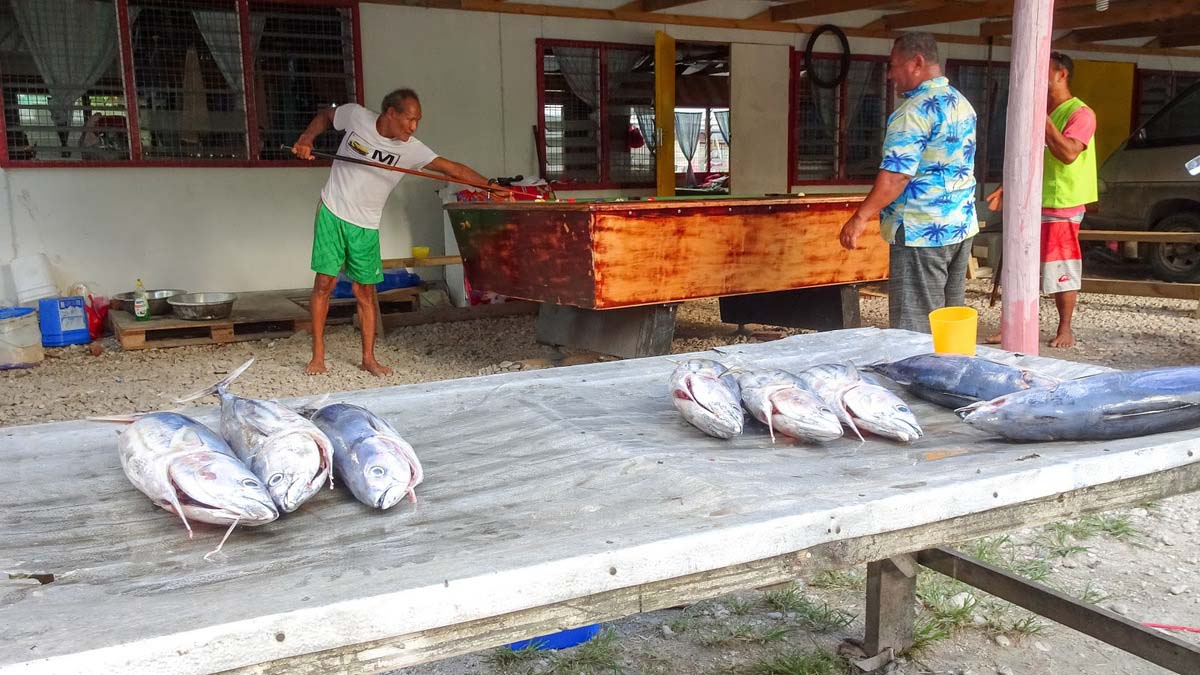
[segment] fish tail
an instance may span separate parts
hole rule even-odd
[[[218,394],[224,391],[226,387],[249,368],[255,360],[252,358],[232,371],[224,378],[218,382],[201,390],[197,391],[175,400],[174,403],[186,403],[209,395]]]

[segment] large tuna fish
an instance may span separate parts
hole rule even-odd
[[[270,496],[259,480],[236,457],[226,442],[202,423],[180,414],[161,412],[126,418],[96,418],[101,420],[133,422],[120,433],[117,446],[121,465],[130,482],[158,506],[179,516],[191,537],[191,521],[230,526],[230,533],[237,524],[255,526],[273,522],[279,516]]]
[[[726,367],[715,361],[704,359],[693,359],[678,365],[670,377],[670,391],[673,403],[686,420],[708,435],[726,439],[742,434],[744,417],[740,399],[740,390],[735,377]]]
[[[1106,440],[1146,435],[1190,428],[1200,425],[1200,367],[1178,367],[1098,374],[1043,387],[1029,389],[965,407],[957,411],[968,425],[1017,441],[1088,440]]]
[[[914,356],[894,362],[869,365],[865,368],[883,375],[903,386],[916,396],[944,407],[957,408],[1039,386],[1046,386],[1059,382],[1054,378],[1039,375],[1029,370],[995,362],[984,358],[961,355],[928,353]]]
[[[313,410],[301,411],[333,442],[333,465],[337,476],[359,501],[375,508],[388,509],[408,495],[416,502],[414,488],[423,481],[423,470],[414,450],[387,421],[364,408],[352,404],[336,403]]]
[[[836,414],[831,410],[795,376],[782,370],[741,371],[737,378],[741,391],[742,402],[751,415],[767,426],[773,442],[776,430],[787,436],[810,442],[823,442],[840,438],[843,434],[842,424]]]
[[[180,403],[215,394],[221,401],[221,433],[237,455],[264,483],[274,502],[281,511],[290,513],[315,494],[326,481],[332,487],[332,444],[327,436],[311,422],[295,412],[275,402],[240,397],[229,393],[226,388],[253,363],[251,359],[214,385],[180,399]]]
[[[863,380],[855,367],[847,364],[822,364],[798,372],[796,377],[823,400],[844,425],[851,429],[862,440],[860,427],[878,435],[906,442],[919,439],[923,433],[913,413],[903,401],[885,388]]]

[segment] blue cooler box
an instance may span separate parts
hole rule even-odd
[[[43,347],[59,347],[78,344],[88,344],[90,340],[84,297],[73,297],[51,298],[39,300],[38,318]]]

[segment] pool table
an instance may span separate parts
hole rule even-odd
[[[887,279],[888,251],[874,222],[853,252],[842,249],[836,237],[864,195],[812,196],[782,195],[754,197],[712,197],[452,203],[445,205],[463,260],[465,274],[472,288],[543,303],[538,322],[538,341],[557,345],[582,347],[620,356],[646,356],[669,351],[676,305],[687,300],[720,297],[722,320],[738,324],[759,323],[821,329],[847,327],[857,322],[857,284]]]

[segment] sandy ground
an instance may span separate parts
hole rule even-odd
[[[277,398],[471,376],[498,371],[552,366],[552,350],[535,345],[532,316],[395,329],[377,348],[378,359],[396,369],[393,376],[377,379],[357,369],[358,337],[348,325],[329,331],[329,375],[310,377],[302,373],[310,352],[309,336],[228,345],[124,352],[109,338],[98,357],[81,347],[52,350],[36,369],[0,372],[0,426],[168,408],[173,397],[208,385],[250,357],[256,358],[252,376],[239,383],[239,394]],[[650,673],[745,673],[771,656],[813,646],[831,649],[844,637],[862,635],[862,580],[852,576],[835,583],[819,579],[802,580],[788,602],[758,592],[714,600],[686,609],[635,616],[610,625],[615,637],[601,667],[568,661],[571,651],[503,664],[495,651],[404,670],[415,675],[607,672]],[[1025,531],[985,542],[1011,561],[1045,561],[1046,581],[1070,593],[1083,594],[1136,620],[1200,626],[1200,497],[1193,494],[1110,515],[1119,534],[1070,525]],[[899,665],[904,673],[1158,673],[1166,671],[1061,627],[1020,622],[1025,615],[980,595],[950,591],[962,623]],[[1076,319],[1077,348],[1041,351],[1044,355],[1123,368],[1196,364],[1200,321],[1191,317],[1195,302],[1084,295]],[[672,351],[682,353],[748,340],[718,321],[715,301],[684,304]],[[999,309],[986,307],[989,282],[977,281],[969,285],[968,303],[981,310],[980,336],[995,331]],[[845,612],[848,625],[832,627],[788,609],[797,599]],[[864,322],[886,326],[886,299],[863,297]],[[1056,318],[1052,302],[1042,301],[1042,340],[1052,337]],[[566,364],[596,359],[582,353],[568,358]],[[940,616],[928,605],[921,610],[924,617]],[[1176,634],[1200,643],[1200,635]],[[945,588],[927,592],[942,598]],[[828,671],[782,670],[788,673]]]

